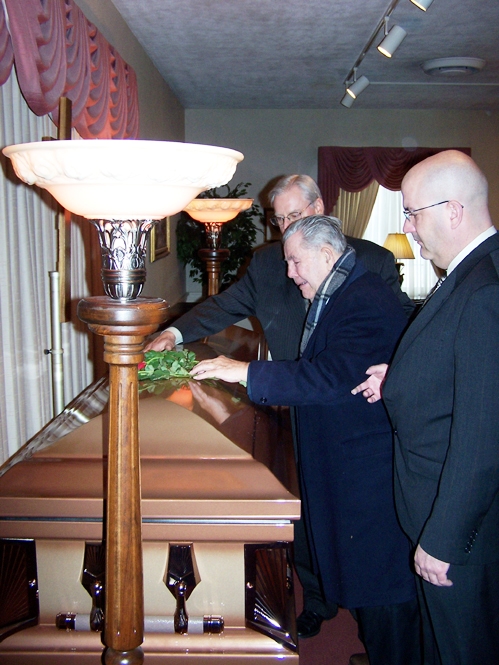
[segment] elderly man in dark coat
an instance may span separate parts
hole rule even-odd
[[[282,237],[289,275],[300,289],[303,297],[312,301],[301,344],[301,358],[296,361],[259,361],[244,363],[221,357],[199,363],[191,373],[198,379],[214,377],[229,381],[247,381],[249,395],[254,402],[296,406],[302,500],[307,515],[315,564],[320,573],[328,600],[354,610],[371,665],[419,665],[419,624],[414,581],[409,566],[409,544],[396,519],[392,487],[392,432],[382,403],[374,407],[353,397],[350,390],[357,377],[362,377],[367,359],[377,363],[390,358],[406,323],[402,308],[390,288],[378,277],[357,264],[353,248],[347,246],[338,219],[317,215],[292,223]]]
[[[294,282],[287,278],[281,242],[272,242],[256,250],[245,274],[226,290],[199,303],[148,344],[148,349],[161,350],[174,348],[175,344],[193,341],[218,332],[228,326],[248,317],[257,317],[274,360],[296,360],[307,311],[304,300]],[[295,525],[294,562],[303,590],[303,610],[297,619],[298,637],[311,638],[319,632],[323,621],[330,619],[337,614],[337,606],[327,602],[323,596],[320,579],[312,572],[304,517]],[[316,183],[309,175],[295,174],[280,178],[269,193],[269,201],[275,212],[272,222],[283,233],[291,223],[309,215],[324,214],[324,201]],[[414,312],[414,304],[401,289],[393,255],[381,246],[363,239],[347,237],[347,242],[355,249],[357,260],[367,269],[380,275],[392,289],[400,301],[408,317]]]

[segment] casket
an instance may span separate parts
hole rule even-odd
[[[292,442],[287,409],[251,405],[242,386],[213,382],[162,381],[141,383],[139,406],[141,462],[145,630],[143,648],[146,662],[176,663],[187,658],[197,664],[298,662],[290,547],[293,537],[293,520],[300,518],[292,456]],[[103,647],[101,639],[105,586],[103,530],[103,504],[105,495],[108,385],[105,377],[88,387],[62,412],[0,468],[0,663],[11,664],[101,663]],[[190,346],[200,359],[221,352],[238,357],[250,354],[251,336],[241,329],[234,335],[224,334]]]

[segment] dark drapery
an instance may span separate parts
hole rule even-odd
[[[138,106],[138,90],[135,72],[87,18],[73,0],[4,0],[0,5],[0,86],[8,79],[14,65],[21,91],[30,109],[38,116],[52,113],[57,124],[59,97],[66,96],[72,101],[72,124],[83,138],[137,138],[139,129]]]
[[[325,203],[325,210],[329,211],[333,209],[338,199],[340,188],[349,192],[360,192],[375,180],[384,187],[391,190],[400,190],[403,177],[412,166],[426,158],[448,148],[418,148],[412,149],[377,147],[347,147],[334,146],[330,147],[319,147],[318,156],[318,184]],[[469,155],[472,151],[468,148],[455,148]]]

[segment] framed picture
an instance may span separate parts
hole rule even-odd
[[[166,217],[153,226],[151,229],[149,240],[150,252],[150,261],[151,263],[166,256],[170,253],[170,217]]]

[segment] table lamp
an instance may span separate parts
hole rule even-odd
[[[402,271],[403,267],[403,263],[397,260],[400,259],[415,259],[413,252],[406,235],[403,233],[389,233],[385,241],[383,247],[392,252],[396,260],[395,264],[399,274],[399,281],[402,286],[404,276]]]

